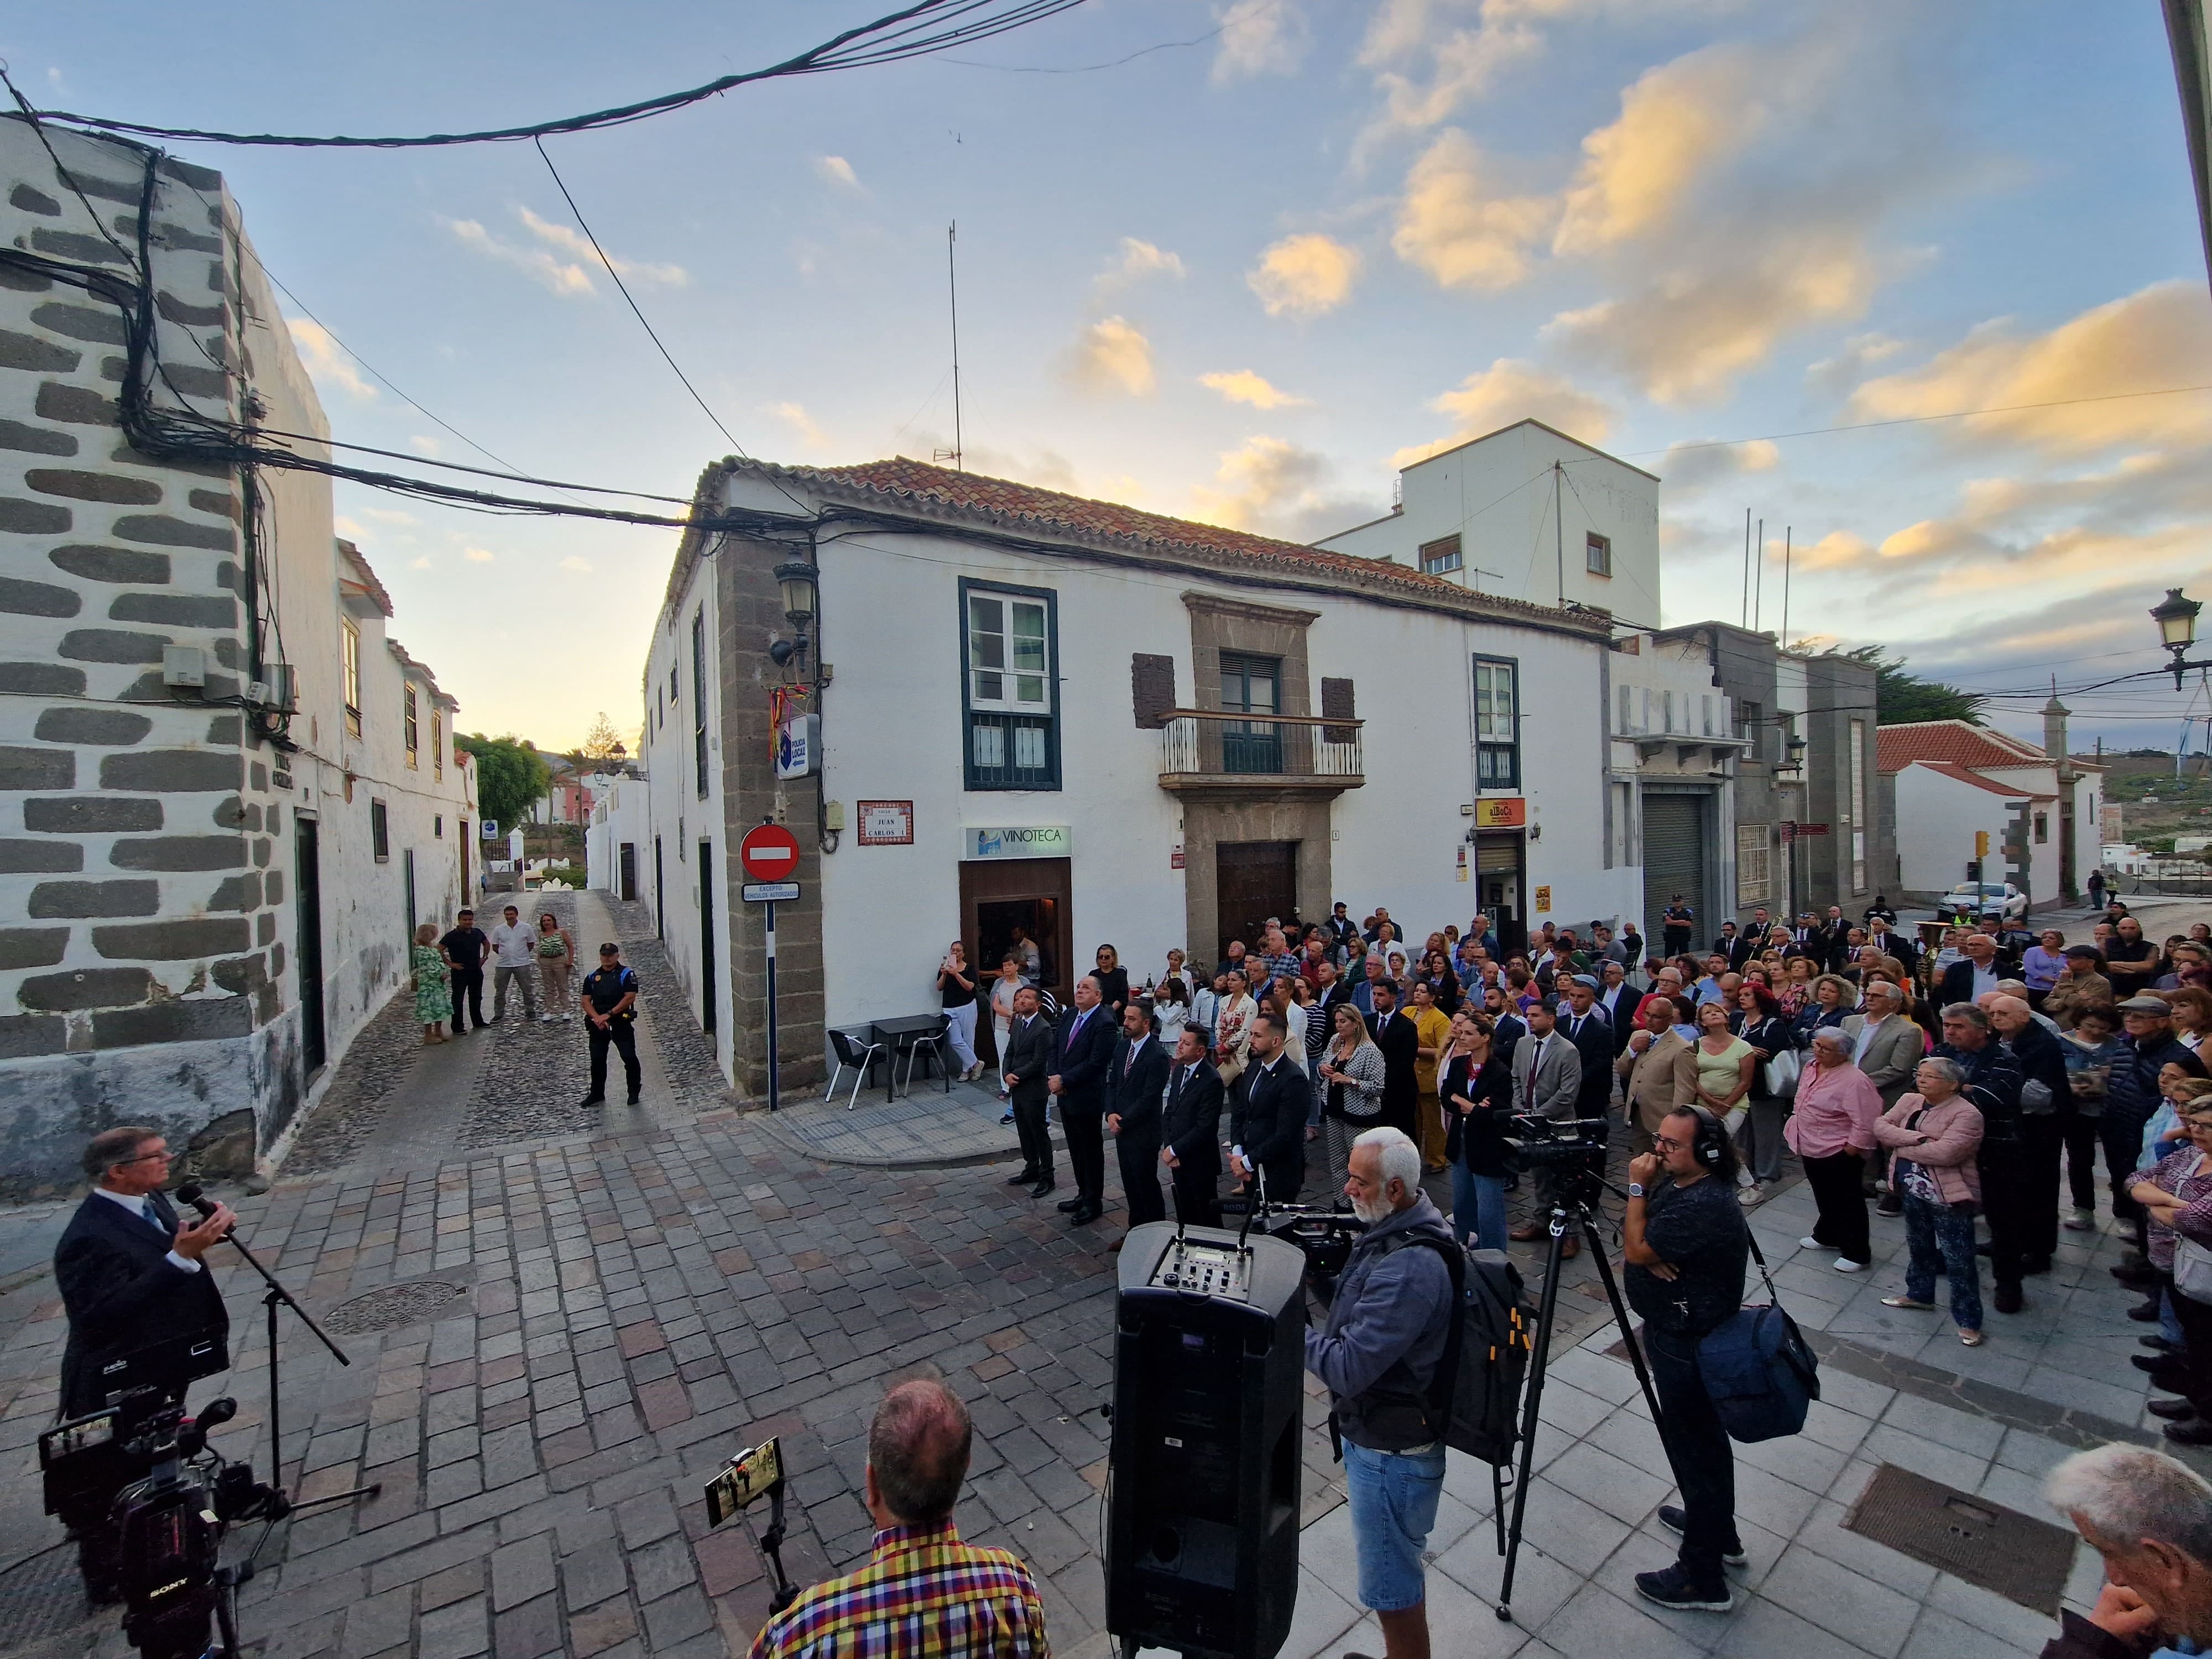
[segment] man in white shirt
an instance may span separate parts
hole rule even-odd
[[[510,982],[520,984],[526,1019],[535,1021],[538,1013],[535,1000],[535,931],[520,926],[519,908],[511,904],[505,908],[502,922],[490,929],[488,935],[493,949],[495,963],[494,1024],[502,1023]]]

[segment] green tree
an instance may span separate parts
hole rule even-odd
[[[596,717],[578,752],[579,760],[600,761],[611,757],[617,748],[622,746],[620,734],[603,710]]]
[[[509,829],[526,817],[531,805],[546,793],[550,779],[550,769],[532,744],[512,735],[494,738],[476,733],[456,737],[456,747],[472,757],[477,773],[478,808],[482,817]]]
[[[1877,678],[1877,722],[1883,725],[1956,719],[1978,726],[1985,723],[1982,711],[1986,697],[1909,672],[1902,656],[1893,658],[1881,645],[1869,645],[1836,653],[1875,668]]]

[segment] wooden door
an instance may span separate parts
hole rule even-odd
[[[1218,951],[1225,957],[1229,940],[1234,937],[1251,944],[1268,916],[1289,917],[1296,907],[1297,843],[1294,842],[1222,842],[1216,848]]]
[[[1072,926],[1070,860],[1064,859],[963,861],[959,866],[962,938],[969,957],[984,982],[995,977],[1017,926],[1037,947],[1041,964],[1040,986],[1066,1002],[1073,988],[1072,964],[1088,964],[1090,953],[1077,954]]]

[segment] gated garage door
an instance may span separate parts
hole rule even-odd
[[[1697,913],[1692,933],[1692,946],[1699,946],[1717,934],[1723,917],[1710,917],[1705,914],[1704,796],[1644,793],[1642,800],[1644,908],[1644,927],[1649,951],[1657,953],[1664,936],[1662,915],[1674,894],[1680,893]]]

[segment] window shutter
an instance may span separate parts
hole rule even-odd
[[[1320,681],[1322,716],[1325,719],[1352,720],[1356,718],[1354,683],[1352,679],[1324,678]],[[1323,728],[1322,741],[1332,744],[1346,744],[1357,740],[1357,729],[1350,726],[1328,726]]]
[[[1171,656],[1133,653],[1132,659],[1132,689],[1134,724],[1139,729],[1158,729],[1165,726],[1169,712],[1176,707],[1175,660]]]

